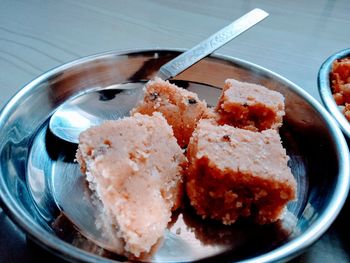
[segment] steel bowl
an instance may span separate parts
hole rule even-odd
[[[225,79],[230,78],[261,84],[273,90],[277,90],[285,96],[286,112],[283,125],[280,131],[284,146],[290,158],[289,164],[298,183],[298,200],[289,204],[287,212],[283,220],[271,225],[255,226],[245,222],[239,222],[228,228],[209,220],[202,220],[190,211],[180,211],[175,217],[162,245],[148,260],[166,262],[203,260],[232,262],[236,261],[257,262],[287,261],[301,253],[324,233],[337,216],[343,205],[348,193],[349,185],[349,154],[346,142],[336,122],[323,107],[302,89],[286,79],[264,68],[239,59],[220,55],[211,55],[176,77],[175,81],[187,88],[195,91],[210,104],[215,104]],[[104,89],[122,83],[146,81],[153,77],[161,65],[180,54],[184,50],[139,50],[124,52],[110,52],[87,57],[66,64],[49,71],[30,82],[13,97],[2,110],[0,114],[0,194],[2,206],[9,216],[33,241],[66,260],[88,262],[125,260],[124,258],[104,250],[81,235],[70,221],[66,219],[57,204],[54,194],[56,187],[65,189],[64,174],[68,170],[61,169],[67,162],[72,166],[78,165],[73,162],[76,145],[60,141],[51,134],[47,128],[49,118],[58,107],[83,92],[87,92],[92,89]],[[181,234],[172,228],[178,224],[183,227]],[[80,201],[66,193],[71,203]]]
[[[330,79],[330,73],[332,70],[332,65],[335,60],[347,57],[350,57],[350,49],[345,49],[334,54],[327,58],[321,66],[318,75],[318,85],[319,91],[322,101],[326,108],[329,112],[336,120],[340,126],[347,138],[350,138],[350,123],[345,117],[333,98],[332,93]]]

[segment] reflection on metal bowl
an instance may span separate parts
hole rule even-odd
[[[349,190],[349,155],[345,139],[336,123],[324,109],[304,91],[292,83],[274,73],[255,65],[238,59],[216,55],[211,55],[176,77],[175,81],[184,84],[186,88],[195,91],[210,104],[215,104],[225,79],[234,78],[243,81],[258,83],[282,93],[286,100],[286,113],[283,126],[280,131],[284,145],[290,158],[290,167],[298,182],[298,200],[288,205],[288,211],[282,220],[273,225],[263,226],[255,226],[248,222],[241,222],[229,227],[218,224],[209,220],[203,220],[194,214],[192,208],[186,207],[175,214],[164,238],[152,252],[142,260],[162,262],[191,261],[203,259],[224,261],[266,262],[287,260],[299,254],[321,236],[335,219],[343,205]],[[53,112],[62,104],[71,102],[79,94],[93,90],[101,90],[132,82],[143,82],[152,78],[160,66],[180,53],[182,50],[141,50],[119,53],[112,52],[93,56],[74,61],[49,71],[28,84],[5,106],[0,115],[0,135],[2,139],[0,143],[0,194],[4,208],[13,221],[18,225],[37,243],[67,260],[90,262],[126,259],[103,249],[92,242],[78,231],[79,225],[72,225],[79,219],[71,218],[69,209],[79,209],[82,216],[91,216],[84,186],[85,182],[74,160],[76,145],[65,142],[54,136],[48,129],[48,121]]]

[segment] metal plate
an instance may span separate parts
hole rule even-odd
[[[224,80],[228,77],[261,84],[271,89],[280,91],[286,97],[286,114],[281,132],[284,145],[291,158],[290,165],[298,183],[298,201],[290,204],[284,220],[268,226],[257,226],[245,221],[238,222],[232,226],[224,226],[213,221],[200,219],[188,205],[174,215],[165,237],[144,261],[171,262],[200,260],[262,262],[285,260],[295,255],[316,240],[327,229],[338,213],[347,195],[349,184],[349,156],[345,140],[334,122],[320,105],[295,85],[271,72],[246,62],[235,59],[214,56],[205,59],[178,76],[179,85],[196,92],[211,105],[215,104]],[[67,259],[91,262],[98,260],[125,260],[124,258],[102,249],[80,234],[69,218],[70,213],[64,204],[69,202],[85,216],[90,216],[86,191],[76,191],[84,188],[85,182],[74,160],[76,145],[64,142],[50,133],[47,128],[48,121],[53,111],[63,103],[67,103],[78,94],[93,89],[105,89],[121,83],[145,81],[153,77],[159,67],[178,53],[174,51],[159,51],[154,50],[122,54],[109,53],[76,61],[49,72],[30,83],[6,106],[0,116],[2,141],[0,145],[1,174],[0,181],[0,193],[6,209],[11,218],[41,245]]]

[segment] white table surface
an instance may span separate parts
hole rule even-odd
[[[270,13],[270,17],[216,52],[247,60],[276,72],[297,84],[320,101],[317,88],[317,72],[323,61],[334,52],[350,47],[350,0],[296,0],[292,1],[272,0],[225,0],[217,1],[203,0],[130,0],[63,0],[59,1],[47,0],[0,0],[0,107],[25,84],[42,73],[61,64],[84,56],[106,51],[145,48],[189,48],[248,11],[256,7],[262,8]],[[338,219],[328,232],[303,255],[293,261],[298,262],[350,262],[350,238],[349,227],[343,226],[343,222],[350,222],[348,203]],[[24,235],[16,228],[2,211],[0,215],[0,262],[34,262],[46,253],[26,243]]]

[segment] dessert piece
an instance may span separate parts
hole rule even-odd
[[[146,85],[144,98],[142,102],[140,102],[138,106],[132,110],[131,114],[138,113],[151,115],[154,111],[161,112],[172,127],[178,143],[181,147],[186,147],[199,119],[205,114],[207,110],[206,103],[198,98],[197,94],[186,90],[159,78],[154,79],[156,80],[149,81]]]
[[[270,90],[260,85],[242,82],[232,79],[226,79],[222,93],[215,111],[218,113],[217,121],[219,125],[227,124],[235,127],[257,131],[274,128],[279,128],[282,124],[282,118],[285,114],[284,109],[284,99],[283,95],[276,91]]]
[[[281,144],[280,137],[277,131],[272,129],[259,132],[255,132],[226,125],[218,126],[209,120],[200,120],[188,146],[187,153],[189,164],[186,181],[186,189],[191,204],[202,218],[207,217],[220,220],[225,224],[232,224],[240,217],[253,217],[257,223],[262,224],[273,222],[279,219],[287,203],[296,197],[296,182],[287,163],[289,158]]]
[[[136,114],[134,116],[114,121],[108,121],[99,126],[93,127],[81,133],[76,157],[89,183],[89,186],[96,196],[102,203],[102,212],[99,224],[106,229],[113,229],[115,233],[105,233],[109,235],[115,235],[123,241],[125,251],[137,256],[144,252],[149,252],[151,248],[163,235],[171,216],[171,211],[179,205],[182,188],[182,164],[187,160],[177,143],[172,130],[161,113],[155,113],[151,116]]]
[[[330,78],[331,88],[335,102],[339,105],[341,110],[349,122],[350,120],[350,57],[346,57],[344,58],[335,60],[332,65],[332,69],[330,73]]]

